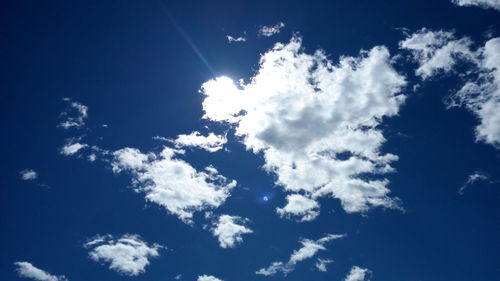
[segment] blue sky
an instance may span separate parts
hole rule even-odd
[[[3,129],[0,188],[0,280],[191,280],[195,281],[268,280],[416,281],[451,280],[497,280],[500,273],[500,192],[500,42],[499,1],[488,0],[392,1],[79,1],[5,1],[0,4],[1,45],[0,121]]]

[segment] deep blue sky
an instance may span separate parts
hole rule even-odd
[[[406,211],[374,209],[364,215],[345,213],[337,200],[321,198],[321,215],[312,222],[300,223],[278,217],[273,209],[284,205],[285,193],[273,184],[274,177],[262,170],[263,161],[260,155],[252,154],[229,133],[228,153],[211,153],[190,149],[184,158],[195,167],[216,166],[222,174],[239,182],[225,204],[213,211],[219,214],[229,213],[249,218],[253,234],[245,235],[243,244],[231,249],[222,249],[200,222],[190,227],[157,205],[145,202],[143,197],[131,190],[129,176],[115,175],[104,165],[61,155],[57,151],[71,134],[57,127],[59,115],[68,106],[60,99],[68,97],[89,107],[86,135],[97,145],[113,150],[128,146],[147,151],[158,150],[162,145],[153,136],[173,137],[196,130],[202,131],[207,121],[201,120],[203,96],[198,93],[200,86],[215,75],[248,80],[258,68],[259,56],[278,42],[288,42],[295,31],[301,34],[307,53],[322,47],[336,63],[340,55],[357,55],[359,50],[385,44],[393,54],[399,53],[398,44],[405,36],[395,28],[455,30],[457,35],[471,37],[478,47],[486,41],[483,34],[486,30],[499,31],[499,11],[454,6],[450,1],[390,1],[13,1],[1,1],[0,6],[0,120],[2,129],[0,193],[0,280],[19,280],[13,262],[26,261],[53,274],[67,276],[69,280],[173,280],[177,274],[182,274],[182,280],[196,280],[197,275],[210,274],[227,281],[266,280],[343,280],[353,264],[373,271],[373,280],[395,281],[496,280],[500,277],[500,188],[500,151],[492,146],[474,141],[474,130],[477,120],[465,109],[446,110],[442,99],[461,87],[453,76],[428,81],[415,92],[408,91],[408,98],[399,115],[386,120],[382,125],[387,142],[382,148],[401,157],[393,165],[397,171],[389,175],[391,194],[400,198]],[[89,236],[108,234],[137,233],[147,242],[156,242],[168,246],[138,277],[122,276],[88,258],[88,250],[82,247]],[[292,251],[299,248],[299,238],[319,239],[326,233],[347,233],[347,238],[331,242],[318,256],[335,260],[326,273],[313,270],[314,260],[305,261],[286,277],[255,275],[255,271],[275,261],[286,260]],[[216,72],[211,73],[172,24],[161,5],[166,7]],[[487,173],[494,183],[480,182],[470,186],[461,197],[457,192],[471,173],[478,170]],[[269,38],[256,36],[260,25],[272,25],[280,21],[287,24],[281,33]],[[36,182],[20,180],[19,172],[27,167],[40,173]],[[398,71],[415,83],[414,64],[395,65]],[[226,34],[247,37],[248,41],[240,44],[227,44]],[[258,198],[272,192],[273,199],[264,204]]]

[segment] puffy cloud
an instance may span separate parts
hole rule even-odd
[[[334,262],[333,260],[329,259],[324,259],[318,258],[317,263],[316,262],[315,266],[319,271],[323,272],[327,272],[327,268],[326,266],[330,263]]]
[[[280,261],[274,262],[269,266],[261,269],[255,273],[266,276],[270,276],[274,275],[279,272],[281,272],[286,276],[290,272],[294,270],[296,264],[301,261],[312,258],[316,255],[318,251],[326,250],[324,245],[328,242],[332,240],[339,239],[345,237],[345,235],[339,235],[329,234],[324,237],[317,240],[304,239],[299,242],[303,245],[300,249],[294,251],[291,255],[289,259],[286,263]]]
[[[295,36],[287,45],[279,43],[261,57],[259,70],[249,83],[237,85],[228,77],[220,77],[203,84],[200,92],[206,96],[203,102],[204,118],[214,121],[235,124],[235,134],[241,138],[247,149],[263,154],[265,162],[264,169],[277,175],[277,184],[283,186],[286,191],[300,193],[313,200],[324,195],[339,199],[347,212],[362,212],[377,206],[397,209],[398,201],[389,197],[388,181],[378,176],[394,170],[389,163],[398,159],[397,155],[380,153],[380,149],[385,140],[378,126],[383,118],[396,115],[405,98],[400,92],[402,87],[406,85],[405,79],[394,70],[390,63],[389,50],[381,46],[362,52],[359,57],[342,57],[338,65],[334,65],[320,49],[312,55],[301,52],[301,39]],[[283,216],[289,210],[295,216],[297,209],[292,202],[278,212]],[[310,211],[301,207],[306,220],[314,216],[316,211]]]
[[[60,149],[60,153],[63,155],[68,156],[73,155],[77,153],[82,149],[88,146],[87,144],[83,144],[78,142],[70,142],[66,144]]]
[[[201,275],[200,277],[199,275],[197,281],[224,281],[220,279],[210,275]]]
[[[119,238],[115,238],[111,235],[99,236],[95,237],[83,246],[87,248],[92,248],[89,254],[89,256],[93,261],[109,263],[109,268],[127,276],[135,276],[145,272],[145,268],[149,263],[149,259],[159,256],[158,250],[162,248],[162,246],[158,244],[148,245],[146,242],[142,241],[138,235],[134,235],[126,234]]]
[[[472,174],[468,176],[468,178],[465,184],[461,186],[458,192],[461,195],[463,195],[466,189],[471,185],[479,181],[487,181],[489,180],[489,176],[487,174],[477,171]]]
[[[178,135],[175,141],[167,138],[157,137],[154,138],[157,139],[164,140],[173,143],[177,148],[188,147],[197,147],[205,150],[209,152],[215,152],[223,148],[223,145],[228,142],[226,136],[221,135],[217,135],[211,132],[206,136],[201,135],[199,132],[195,131],[188,135],[184,134]]]
[[[17,266],[16,270],[18,273],[20,277],[29,278],[40,281],[67,281],[68,279],[64,276],[56,276],[52,275],[41,269],[37,268],[30,263],[28,262],[15,262],[14,265]]]
[[[207,167],[205,171],[198,171],[188,163],[175,157],[183,152],[166,146],[162,150],[159,154],[154,153],[144,154],[137,149],[133,148],[123,148],[112,153],[113,159],[111,164],[114,172],[120,172],[127,171],[132,175],[134,184],[137,192],[145,193],[145,200],[161,205],[169,212],[177,216],[186,223],[190,223],[194,212],[217,207],[224,203],[226,199],[230,194],[231,189],[236,186],[236,181],[229,181],[224,176],[220,175],[214,167]]]
[[[495,9],[500,11],[500,0],[452,0],[453,3],[459,6],[477,6],[485,9],[490,8]]]
[[[456,64],[461,60],[476,61],[475,55],[470,49],[472,42],[469,38],[456,39],[452,32],[442,31],[431,31],[424,28],[406,37],[404,41],[400,42],[400,48],[405,49],[411,52],[415,61],[419,62],[419,66],[416,71],[416,75],[420,76],[423,79],[427,79],[438,73],[451,71]]]
[[[287,203],[284,208],[277,208],[276,210],[279,215],[283,217],[284,216],[288,217],[292,215],[300,217],[300,221],[310,221],[315,219],[319,214],[319,205],[316,201],[309,198],[305,196],[298,194],[291,194],[286,197]]]
[[[411,35],[405,40],[400,43],[401,48],[410,50],[419,66],[415,73],[425,79],[443,72],[451,72],[456,64],[465,62],[469,63],[468,69],[459,75],[467,80],[466,84],[456,93],[448,98],[446,102],[448,108],[459,107],[466,107],[478,117],[480,123],[476,128],[476,141],[481,141],[494,146],[500,149],[500,37],[488,40],[483,47],[475,51],[470,48],[472,41],[467,38],[456,39],[453,33],[444,31],[430,31],[425,28]]]
[[[278,22],[278,23],[272,26],[263,26],[259,29],[258,34],[261,36],[269,37],[276,34],[280,33],[281,29],[286,25],[282,22]]]
[[[478,70],[479,74],[477,79],[469,81],[455,94],[451,96],[447,103],[448,108],[463,106],[469,110],[480,120],[480,124],[475,128],[476,136],[476,141],[481,141],[500,149],[500,37],[488,40],[480,51],[480,56],[481,60],[478,63]]]
[[[71,99],[67,98],[63,98],[63,100],[69,103],[70,108],[62,113],[63,121],[58,125],[65,129],[75,128],[79,128],[85,125],[85,120],[88,116],[88,107],[80,103],[75,101],[71,101]]]
[[[225,215],[221,215],[218,219],[214,224],[214,226],[211,230],[214,236],[216,236],[218,239],[220,247],[225,248],[231,248],[242,242],[243,240],[241,236],[244,234],[252,233],[253,231],[245,226],[247,219],[236,216]]]
[[[348,275],[345,279],[345,281],[369,281],[369,278],[370,272],[368,269],[359,267],[357,266],[353,266],[350,271]]]
[[[25,169],[21,171],[20,170],[21,179],[24,180],[33,180],[37,179],[38,175],[38,174],[35,170],[31,169]]]
[[[226,37],[229,43],[238,42],[245,42],[248,40],[244,37],[234,37],[230,35],[226,35]]]

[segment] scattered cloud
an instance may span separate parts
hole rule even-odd
[[[62,155],[69,156],[73,155],[77,153],[82,149],[88,147],[88,145],[77,142],[71,142],[71,141],[66,144],[60,149],[60,152]]]
[[[170,139],[161,137],[154,137],[154,139],[167,141],[173,143],[176,148],[189,147],[196,147],[205,150],[209,152],[214,152],[218,151],[223,148],[223,144],[227,143],[227,139],[225,135],[217,135],[211,132],[206,136],[201,135],[199,132],[195,131],[188,135],[184,134],[178,135],[175,140]]]
[[[348,275],[345,279],[345,281],[369,281],[370,279],[369,275],[371,274],[371,271],[365,268],[362,268],[357,266],[353,266],[350,271]]]
[[[246,42],[247,40],[247,38],[243,37],[239,36],[241,37],[234,37],[230,35],[226,35],[226,37],[229,43],[238,42]]]
[[[500,1],[498,0],[452,0],[452,1],[455,5],[462,6],[475,6],[487,9],[490,8],[495,9],[500,11]]]
[[[38,178],[38,174],[35,170],[31,169],[25,169],[21,171],[20,170],[21,179],[24,180],[28,181],[32,181]]]
[[[68,279],[64,276],[56,276],[52,275],[47,272],[32,265],[31,263],[27,262],[15,262],[14,265],[17,266],[16,270],[20,277],[27,278],[29,278],[40,281],[68,281]]]
[[[456,64],[461,60],[468,60],[474,62],[476,61],[476,55],[470,49],[472,42],[469,38],[464,37],[457,40],[452,32],[442,31],[431,31],[424,28],[412,34],[409,34],[405,40],[400,42],[400,48],[411,52],[415,61],[420,65],[414,73],[419,76],[424,80],[429,78],[439,73],[447,72],[451,71]]]
[[[140,236],[136,235],[126,234],[119,238],[115,238],[111,235],[97,236],[85,244],[84,247],[93,249],[89,252],[89,257],[96,262],[102,262],[109,263],[109,268],[121,274],[129,276],[136,276],[145,272],[145,267],[150,264],[149,259],[154,258],[159,256],[158,250],[164,247],[158,244],[149,245],[140,239]]]
[[[218,219],[214,224],[214,226],[211,230],[214,236],[216,236],[218,239],[220,247],[225,248],[232,248],[243,241],[242,235],[245,234],[252,233],[253,231],[244,225],[248,220],[248,219],[235,216],[225,215],[221,215]]]
[[[224,281],[220,279],[210,275],[201,275],[200,277],[199,275],[197,281]]]
[[[85,125],[85,120],[88,116],[88,107],[80,103],[75,101],[71,101],[71,99],[67,98],[63,98],[63,102],[64,101],[69,103],[69,108],[65,111],[60,114],[63,120],[58,126],[66,129],[75,128],[79,128]]]
[[[266,170],[277,175],[277,184],[283,186],[286,191],[300,193],[313,200],[327,195],[339,199],[347,212],[364,212],[373,207],[399,208],[398,200],[389,197],[388,180],[378,176],[395,170],[389,164],[398,159],[397,155],[380,153],[385,139],[379,126],[384,117],[396,116],[406,97],[399,93],[406,84],[405,78],[396,72],[390,63],[390,56],[387,48],[380,46],[361,52],[360,57],[342,57],[336,66],[321,49],[310,55],[301,51],[302,39],[295,35],[287,45],[279,43],[261,57],[259,70],[249,83],[237,85],[228,77],[220,77],[204,83],[200,90],[205,97],[203,105],[205,119],[235,125],[235,134],[240,137],[247,149],[264,156]],[[283,216],[289,209],[292,215],[299,214],[298,209],[292,204],[280,209],[279,214]],[[306,221],[314,216],[316,211],[308,211],[303,206],[302,210]]]
[[[296,264],[301,261],[314,257],[318,251],[326,250],[325,246],[324,246],[327,242],[345,237],[345,235],[339,235],[329,234],[324,237],[317,240],[304,239],[300,240],[302,247],[292,253],[289,259],[286,263],[280,261],[274,262],[269,266],[261,269],[255,273],[266,276],[270,276],[274,275],[279,272],[283,273],[286,276],[290,272],[294,270]]]
[[[182,276],[182,274],[179,274],[175,276],[174,279],[176,280],[180,280]]]
[[[324,259],[318,258],[316,263],[315,266],[319,271],[323,272],[327,272],[327,267],[326,267],[329,263],[333,263],[334,261],[330,259]]]
[[[277,213],[282,217],[286,217],[295,216],[300,218],[299,221],[311,221],[315,219],[319,214],[319,204],[314,200],[302,195],[298,194],[291,194],[286,196],[287,203],[285,207],[276,209]]]
[[[274,35],[280,33],[281,29],[284,28],[285,24],[282,22],[278,22],[278,23],[272,26],[261,26],[261,27],[258,32],[259,35],[262,36],[269,37]]]
[[[400,43],[400,47],[408,50],[412,53],[414,58],[419,64],[416,74],[424,80],[441,73],[454,72],[454,66],[460,63],[468,63],[468,69],[458,75],[467,81],[464,86],[456,93],[452,95],[446,100],[447,108],[464,107],[471,111],[480,120],[480,124],[475,128],[476,140],[489,144],[500,149],[500,54],[500,37],[488,40],[483,47],[475,51],[471,50],[472,41],[466,37],[457,39],[452,32],[442,31],[431,31],[424,28],[411,35],[405,40]]]
[[[134,148],[123,148],[112,153],[113,157],[111,163],[113,171],[117,173],[126,171],[132,175],[134,184],[137,192],[144,193],[146,200],[161,205],[170,213],[176,215],[183,221],[187,223],[192,223],[193,212],[219,207],[229,197],[231,189],[236,186],[236,181],[230,181],[219,173],[214,167],[209,166],[203,171],[198,171],[188,163],[175,157],[184,152],[165,146],[161,152],[145,154]]]
[[[464,185],[462,185],[458,191],[459,195],[463,195],[466,189],[470,186],[477,182],[482,181],[487,181],[489,180],[489,176],[483,172],[475,171],[475,172],[468,176],[468,178]]]

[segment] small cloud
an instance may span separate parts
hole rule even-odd
[[[174,279],[176,280],[180,280],[182,276],[182,274],[179,274],[175,276]]]
[[[327,272],[327,267],[326,269],[327,264],[331,263],[334,261],[329,259],[324,259],[318,258],[317,263],[316,262],[315,266],[319,271],[323,272]]]
[[[272,36],[276,34],[280,33],[281,29],[286,25],[282,22],[280,22],[272,26],[263,26],[259,29],[258,34],[258,35],[268,37]]]
[[[224,281],[220,279],[210,275],[201,275],[200,277],[199,275],[197,281]]]
[[[225,248],[232,248],[243,241],[241,235],[244,234],[252,233],[253,231],[245,226],[245,223],[249,220],[247,219],[236,216],[225,215],[221,215],[218,219],[218,221],[214,223],[214,227],[211,229],[214,236],[218,237],[220,247]]]
[[[350,271],[348,275],[345,279],[345,281],[369,281],[370,279],[371,271],[365,268],[362,268],[357,266],[353,266]]]
[[[92,248],[89,254],[89,257],[96,262],[104,262],[109,263],[109,269],[113,270],[121,274],[128,276],[136,276],[145,272],[145,267],[150,263],[149,259],[154,258],[159,256],[159,249],[165,248],[157,243],[150,245],[141,240],[139,235],[126,234],[119,238],[116,238],[111,235],[97,236],[92,239],[83,246],[86,248]]]
[[[17,266],[16,270],[19,276],[25,278],[30,278],[34,280],[43,281],[68,281],[68,279],[64,276],[55,276],[41,269],[37,268],[30,263],[28,262],[22,261],[24,262],[15,262],[14,265]]]
[[[469,6],[473,6],[480,7],[486,9],[490,9],[488,8],[494,9],[500,11],[500,1],[496,0],[452,0],[452,3],[459,6],[464,6],[468,7]]]
[[[28,181],[32,181],[38,178],[38,174],[35,170],[31,169],[25,169],[21,171],[20,170],[21,179],[24,180]]]
[[[80,103],[75,101],[71,101],[71,99],[67,98],[63,98],[62,100],[69,103],[69,108],[61,113],[61,117],[63,117],[63,120],[58,126],[64,129],[77,128],[83,127],[85,124],[85,120],[88,116],[88,107]]]
[[[469,175],[467,180],[464,185],[462,185],[458,191],[459,194],[462,195],[464,194],[465,190],[466,189],[473,184],[480,181],[487,181],[489,180],[489,176],[488,175],[484,173],[479,171],[475,171],[473,174]]]
[[[60,153],[63,155],[68,156],[76,154],[79,151],[84,148],[88,146],[87,144],[82,144],[77,142],[73,143],[69,142],[60,149]]]
[[[234,37],[230,35],[226,35],[226,37],[229,43],[238,42],[245,42],[248,40],[244,37]]]
[[[227,143],[227,139],[225,135],[217,135],[211,132],[206,136],[201,135],[197,130],[188,135],[184,134],[178,135],[175,140],[167,138],[157,136],[152,139],[166,141],[174,144],[176,148],[190,147],[194,147],[203,149],[209,152],[215,152],[222,149],[225,143]]]

